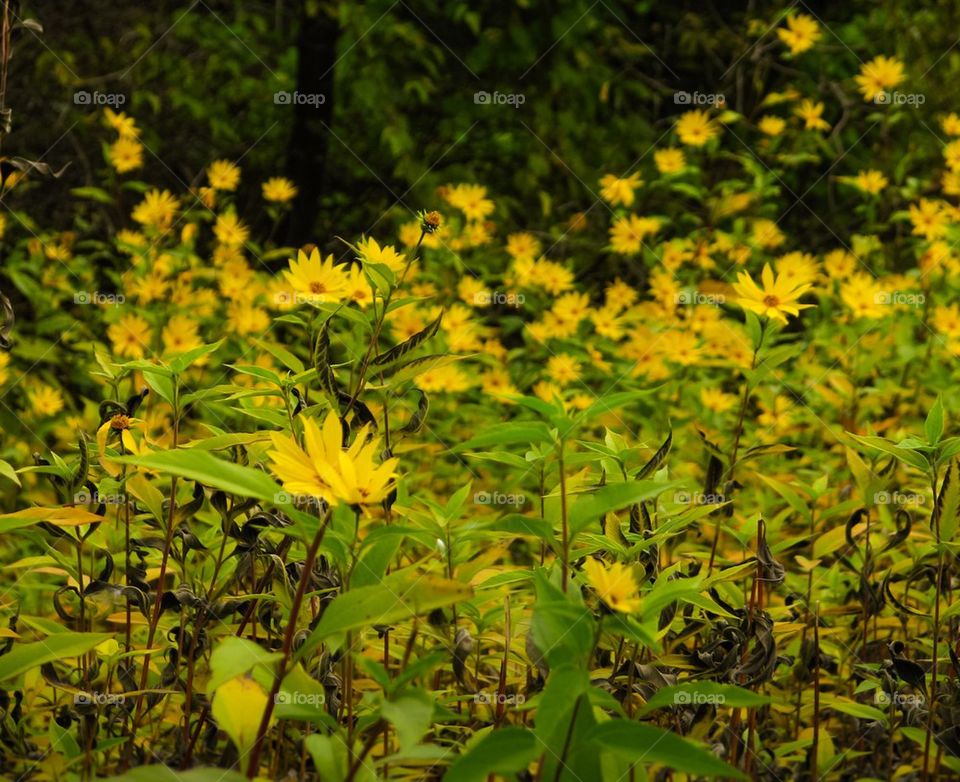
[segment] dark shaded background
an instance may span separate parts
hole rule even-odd
[[[732,108],[755,117],[757,97],[803,76],[829,94],[833,83],[852,93],[849,76],[876,53],[899,54],[912,72],[925,72],[927,99],[952,110],[959,57],[952,41],[960,18],[956,3],[917,4],[908,2],[792,3],[622,2],[618,0],[500,1],[478,3],[387,0],[367,3],[278,0],[274,2],[210,0],[141,3],[92,0],[44,0],[22,4],[19,16],[37,18],[45,32],[20,34],[11,67],[8,97],[15,126],[4,153],[43,159],[56,168],[72,163],[64,178],[31,194],[31,215],[44,227],[69,227],[74,221],[62,206],[69,187],[98,184],[103,167],[101,111],[73,103],[76,90],[123,93],[127,99],[123,109],[139,121],[148,150],[145,169],[132,176],[181,191],[183,183],[199,184],[206,164],[219,157],[240,161],[244,173],[240,204],[258,204],[260,181],[283,172],[297,181],[301,194],[281,236],[291,243],[370,230],[391,208],[397,213],[429,207],[434,187],[453,180],[485,183],[508,225],[528,226],[559,220],[594,202],[600,173],[628,171],[670,128],[674,116],[689,107],[674,104],[674,91],[725,92]],[[781,58],[782,47],[760,38],[788,7],[818,16],[828,26],[818,47],[821,55],[795,66]],[[878,137],[852,149],[847,168],[867,167],[875,155],[890,155],[890,140]],[[828,234],[805,209],[796,209],[784,219],[784,229],[815,236]],[[324,94],[322,106],[275,105],[272,95],[279,90]],[[521,108],[475,104],[477,90],[523,94]],[[798,184],[828,170],[830,159],[796,171]],[[830,138],[835,157],[857,140],[841,132]],[[112,217],[91,206],[91,228]],[[822,188],[803,198],[827,198]],[[842,213],[833,229],[842,234]],[[124,222],[121,207],[111,219]]]

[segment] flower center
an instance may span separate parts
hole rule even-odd
[[[772,295],[768,295],[764,297],[763,302],[767,307],[775,308],[779,306],[780,302],[777,296]]]
[[[325,286],[320,282],[315,282],[310,283],[310,289],[313,294],[320,294],[325,292]]]

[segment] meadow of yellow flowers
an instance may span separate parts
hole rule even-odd
[[[72,190],[71,199],[124,209],[111,230],[50,231],[24,217],[34,188],[55,186],[27,167],[6,177],[0,366],[2,590],[0,594],[0,774],[7,779],[239,780],[252,779],[787,780],[951,779],[960,777],[960,491],[956,361],[960,347],[960,115],[928,111],[898,58],[878,53],[848,75],[842,97],[812,87],[764,95],[760,113],[739,114],[722,95],[690,93],[658,142],[627,171],[597,171],[586,200],[562,220],[501,224],[497,194],[478,181],[457,181],[423,194],[416,213],[398,208],[366,235],[352,228],[298,248],[253,233],[249,208],[279,227],[299,192],[284,175],[263,180],[257,205],[237,198],[244,163],[218,158],[182,192],[138,180],[147,160],[138,117],[111,106],[98,113],[109,182]],[[828,170],[837,204],[860,228],[823,246],[780,225],[818,176],[791,188],[799,162],[833,144],[836,124],[893,127],[908,112],[933,129],[943,156],[924,168],[852,168],[841,154]],[[767,43],[796,70],[828,33],[811,14],[790,11]]]

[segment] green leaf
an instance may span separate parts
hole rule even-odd
[[[694,681],[661,688],[648,700],[639,713],[644,715],[664,706],[710,703],[722,707],[735,708],[760,706],[771,702],[771,698],[734,685],[708,681]]]
[[[217,458],[210,451],[178,449],[177,450],[159,451],[136,456],[113,457],[114,461],[131,464],[152,470],[178,476],[199,482],[205,486],[222,490],[228,493],[278,503],[277,497],[283,494],[280,486],[265,472]]]
[[[847,435],[862,445],[888,454],[920,470],[926,472],[929,466],[927,460],[920,453],[900,447],[885,438],[874,436],[860,436],[848,432]]]
[[[454,452],[487,448],[498,445],[522,444],[527,445],[540,442],[548,442],[553,439],[550,431],[544,423],[532,421],[534,422],[515,422],[494,427],[488,431],[454,447]]]
[[[538,748],[535,736],[531,731],[517,727],[508,727],[489,731],[477,741],[470,744],[467,749],[448,770],[444,777],[445,782],[484,782],[491,773],[510,776],[526,769],[542,750]]]
[[[604,486],[587,494],[579,495],[570,510],[569,521],[570,529],[575,533],[587,527],[590,523],[595,522],[605,513],[654,498],[665,491],[680,486],[680,482],[660,482],[652,480],[636,480]]]
[[[131,770],[122,775],[109,778],[104,782],[246,782],[246,777],[238,772],[211,767],[205,768],[196,768],[185,771],[180,771],[165,765],[148,765]]]
[[[944,414],[941,396],[938,395],[925,420],[924,427],[925,435],[929,444],[934,445],[938,443],[943,433],[944,427]]]
[[[21,485],[20,479],[12,465],[3,460],[0,460],[0,475],[7,478],[19,486]]]
[[[48,637],[41,641],[14,646],[10,652],[0,657],[0,681],[5,681],[40,665],[64,658],[76,657],[84,654],[99,644],[114,637],[111,633],[91,633],[63,632]]]
[[[427,693],[420,690],[410,690],[393,700],[385,701],[381,707],[381,714],[396,728],[401,752],[405,753],[411,750],[422,738],[431,727],[434,709],[434,704],[431,698]]]
[[[321,620],[298,651],[298,659],[313,651],[324,638],[369,625],[382,625],[431,611],[472,597],[473,591],[470,585],[421,573],[409,568],[389,574],[374,585],[360,587],[341,594],[325,610]]]
[[[748,779],[743,773],[724,762],[703,748],[675,734],[652,726],[624,720],[611,720],[597,726],[587,735],[586,740],[593,741],[630,763],[662,764],[680,773],[705,775],[710,778],[723,778]]]
[[[373,358],[372,364],[381,367],[394,363],[402,358],[421,344],[435,335],[439,329],[444,312],[441,311],[440,315],[426,327],[406,340],[387,351]]]

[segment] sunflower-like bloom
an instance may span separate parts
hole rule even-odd
[[[769,264],[765,264],[762,274],[762,288],[755,283],[747,272],[740,272],[737,283],[733,286],[740,298],[737,303],[742,307],[759,315],[771,318],[787,324],[787,315],[797,316],[801,310],[815,305],[802,304],[798,303],[801,296],[811,288],[810,284],[799,285],[781,275],[774,277],[774,273]]]
[[[338,414],[330,412],[320,427],[313,419],[304,418],[305,450],[291,437],[279,432],[270,433],[275,450],[269,453],[274,472],[282,482],[284,489],[292,494],[321,498],[331,507],[342,502],[351,505],[375,504],[385,499],[393,489],[398,459],[392,457],[378,465],[373,458],[379,450],[379,439],[367,440],[368,426],[362,428],[348,449],[342,447],[342,428]]]
[[[639,595],[638,586],[630,567],[619,563],[613,563],[607,567],[599,560],[588,557],[583,566],[588,582],[606,607],[614,611],[629,613],[638,611],[642,602]]]

